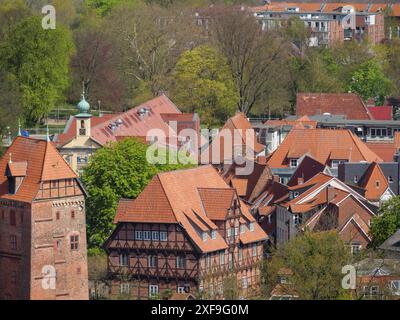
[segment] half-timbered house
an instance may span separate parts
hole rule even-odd
[[[261,228],[237,195],[236,190],[228,186],[223,179],[211,165],[195,168],[157,174],[140,195],[134,200],[120,200],[115,220],[117,227],[105,244],[108,255],[109,276],[113,279],[112,294],[143,298],[155,296],[163,297],[175,292],[182,293],[200,294],[204,297],[220,298],[224,297],[224,287],[230,277],[236,277],[240,296],[249,296],[257,291],[260,277],[259,263],[263,256],[263,244],[268,236]]]

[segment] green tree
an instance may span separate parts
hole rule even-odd
[[[374,60],[370,60],[370,61],[363,63],[358,70],[355,71],[352,75],[352,79],[347,90],[358,93],[365,101],[371,98],[375,99],[375,103],[381,105],[384,101],[386,96],[390,94],[392,89],[392,85],[391,81],[387,78],[383,71],[381,66]]]
[[[326,59],[318,50],[311,50],[304,56],[295,58],[292,63],[292,70],[294,82],[294,93],[301,92],[342,92],[342,84],[332,71],[332,65],[328,66]]]
[[[203,123],[209,126],[218,125],[225,122],[226,119],[234,113],[239,97],[230,71],[223,56],[214,49],[208,46],[200,46],[192,50],[184,52],[177,63],[174,76],[175,80],[175,84],[172,91],[172,99],[187,112],[198,112]]]
[[[64,91],[69,85],[69,68],[70,58],[73,52],[73,43],[70,31],[60,24],[54,30],[50,29],[46,30],[41,27],[41,17],[37,16],[25,18],[12,29],[12,37],[9,37],[0,52],[0,66],[15,78],[18,84],[21,94],[21,102],[27,122],[31,124],[36,123],[46,117],[48,113],[61,98]]]
[[[86,203],[87,217],[87,221],[88,243],[90,248],[97,248],[101,246],[114,229],[113,221],[120,198],[133,198],[137,197],[154,175],[158,172],[193,166],[190,164],[154,164],[148,161],[146,156],[148,146],[137,139],[126,139],[120,142],[113,143],[105,147],[98,150],[92,157],[88,165],[84,170],[82,180],[89,195]]]
[[[263,280],[264,294],[268,297],[272,289],[278,282],[279,276],[284,268],[290,271],[287,281],[288,285],[283,287],[297,294],[300,299],[310,300],[333,299],[341,299],[344,295],[341,285],[341,280],[344,276],[341,272],[342,267],[350,262],[350,254],[344,243],[339,237],[336,231],[329,231],[327,232],[307,232],[292,239],[283,247],[274,252],[271,260],[267,262],[263,269]]]
[[[392,197],[391,199],[383,203],[379,210],[380,214],[372,219],[370,231],[372,238],[371,246],[376,247],[380,245],[392,235],[400,228],[400,197]]]

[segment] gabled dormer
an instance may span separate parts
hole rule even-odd
[[[24,179],[26,175],[27,169],[27,162],[25,161],[19,161],[13,162],[12,159],[12,155],[10,152],[10,159],[7,165],[5,175],[7,177],[8,183],[8,193],[11,194],[15,194],[18,190]]]

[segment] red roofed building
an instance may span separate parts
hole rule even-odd
[[[226,165],[230,166],[239,157],[246,157],[254,160],[259,155],[263,155],[265,151],[265,146],[258,142],[256,134],[245,114],[238,112],[234,117],[229,118],[217,135],[205,149],[202,155],[202,163],[211,163],[220,168]]]
[[[194,293],[200,290],[204,296],[214,298],[223,297],[223,282],[226,277],[235,274],[242,296],[250,296],[259,290],[260,272],[258,265],[263,256],[263,244],[268,238],[236,193],[236,190],[228,186],[212,166],[208,165],[192,169],[180,170],[157,174],[140,195],[135,200],[121,200],[115,217],[116,229],[104,245],[108,255],[110,276],[113,280],[113,295],[124,293],[139,298],[147,298],[153,296],[162,296],[167,289],[177,293]],[[121,281],[119,275],[126,271],[131,281]]]
[[[368,110],[369,110],[374,120],[393,120],[393,107],[391,106],[368,106]]]
[[[85,193],[76,174],[64,160],[51,142],[29,138],[17,137],[2,158],[0,162],[0,299],[74,299],[88,299],[88,278],[86,244]]]
[[[354,93],[297,93],[296,112],[296,116],[308,116],[328,114],[335,115],[344,115],[347,120],[372,120],[374,119],[371,113],[362,100],[360,96]]]
[[[323,173],[319,173],[306,182],[290,187],[287,198],[276,202],[277,207],[276,211],[277,221],[276,225],[277,243],[283,244],[294,237],[297,233],[303,230],[325,231],[334,229],[337,230],[341,238],[350,246],[353,253],[357,252],[361,249],[365,248],[371,240],[369,234],[369,225],[378,208],[350,187],[336,178]]]
[[[196,134],[196,138],[198,138],[200,127],[200,121],[197,114],[183,114],[171,100],[163,94],[123,113],[114,115],[105,115],[101,117],[92,117],[89,113],[90,106],[84,98],[78,105],[80,113],[75,116],[70,118],[63,133],[56,136],[54,140],[62,155],[77,173],[82,167],[86,166],[89,158],[97,149],[108,143],[118,141],[128,137],[137,137],[151,143],[154,137],[162,144],[167,144],[175,148],[179,147],[190,139],[195,140],[182,130],[187,129],[192,129]],[[197,148],[197,144],[193,142],[191,148]]]

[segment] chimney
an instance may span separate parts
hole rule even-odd
[[[326,191],[326,196],[327,198],[326,202],[329,203],[336,197],[335,188],[331,186],[327,186]]]

